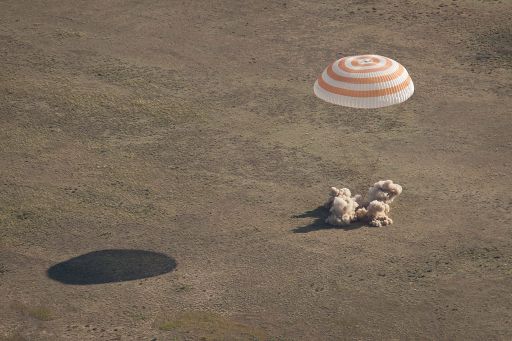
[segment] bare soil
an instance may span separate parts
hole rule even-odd
[[[54,0],[0,0],[0,340],[23,340],[512,340],[512,115],[512,2],[505,0],[282,1]],[[366,53],[383,54],[403,64],[411,75],[417,91],[406,103],[377,110],[361,110],[334,106],[313,97],[313,82],[327,64],[340,57]],[[381,229],[360,225],[344,229],[325,226],[322,204],[330,186],[347,187],[358,193],[380,179],[391,179],[405,187],[403,193],[392,205],[393,225]],[[69,266],[100,272],[93,281],[68,276],[85,273]]]

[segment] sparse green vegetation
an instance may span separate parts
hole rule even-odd
[[[135,313],[134,313],[131,315],[133,319],[138,320],[146,320],[147,318],[143,313],[139,312]]]
[[[16,333],[2,336],[0,334],[0,341],[26,341],[26,340],[22,335],[17,332]]]
[[[177,328],[175,321],[168,321],[161,323],[158,327],[158,329],[162,330],[167,331],[173,330]]]
[[[54,319],[54,315],[50,308],[41,305],[35,306],[30,306],[20,303],[15,303],[11,306],[25,315],[41,321],[49,321]]]
[[[50,309],[41,306],[39,307],[28,308],[27,313],[30,316],[36,319],[43,321],[49,321],[53,319],[53,315]]]
[[[57,37],[64,38],[80,38],[85,36],[85,33],[68,29],[58,29],[55,34],[56,34]]]
[[[214,313],[197,311],[195,312],[186,312],[179,315],[172,319],[165,320],[158,323],[158,329],[166,331],[173,331],[190,334],[199,339],[211,341],[216,340],[236,339],[251,340],[266,340],[267,338],[265,331],[259,328],[246,325],[216,314]]]
[[[193,287],[191,285],[185,284],[181,284],[181,283],[177,285],[175,289],[177,293],[178,292],[186,292],[191,291]]]

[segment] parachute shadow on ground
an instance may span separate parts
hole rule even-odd
[[[176,267],[177,263],[173,258],[161,253],[150,251],[126,249],[110,249],[95,251],[78,256],[54,265],[47,270],[47,277],[65,284],[80,285],[101,284],[128,281],[157,276],[173,271]]]

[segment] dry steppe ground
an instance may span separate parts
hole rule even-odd
[[[0,0],[0,340],[15,340],[512,340],[512,115],[512,2],[508,0],[273,1],[75,0]],[[409,70],[417,92],[403,104],[376,110],[360,110],[330,105],[312,96],[313,82],[327,64],[341,56],[374,53],[394,58]],[[331,185],[363,192],[377,180],[390,178],[405,188],[390,212],[396,224],[383,228],[330,228],[321,222],[326,212],[318,208]],[[91,280],[84,280],[67,266],[80,262],[102,272]]]

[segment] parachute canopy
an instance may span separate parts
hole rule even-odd
[[[314,92],[316,96],[328,102],[339,105],[357,108],[378,108],[400,103],[411,97],[414,91],[414,85],[406,69],[399,63],[389,58],[377,55],[360,55],[341,58],[328,66],[314,84]]]

